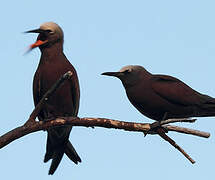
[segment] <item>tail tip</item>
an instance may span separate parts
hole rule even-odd
[[[48,175],[53,175],[55,173],[53,172],[50,170],[49,169]]]

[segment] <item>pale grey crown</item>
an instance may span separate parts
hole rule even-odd
[[[40,25],[40,27],[41,30],[50,30],[50,33],[54,34],[59,38],[57,39],[61,39],[63,40],[64,35],[63,31],[59,25],[53,22],[46,22]]]
[[[119,78],[122,80],[123,84],[125,87],[129,87],[135,85],[135,84],[140,82],[143,78],[143,75],[149,75],[151,74],[147,71],[146,71],[144,67],[137,65],[130,65],[126,66],[123,66],[125,67],[121,68],[119,72],[123,73],[125,75],[120,76]]]
[[[143,66],[137,65],[129,65],[122,67],[119,72],[125,72],[126,71],[131,72],[134,71],[132,72],[136,71],[135,72],[144,70],[145,72],[145,68],[141,67]]]

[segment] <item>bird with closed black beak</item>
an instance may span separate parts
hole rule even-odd
[[[215,99],[207,95],[199,93],[178,79],[174,77],[166,75],[162,75],[152,74],[145,69],[144,67],[136,65],[130,65],[124,67],[118,72],[106,72],[101,75],[113,76],[120,79],[125,89],[128,98],[132,105],[140,112],[144,115],[154,120],[159,121],[171,118],[181,118],[198,117],[202,117],[215,116]]]
[[[77,74],[75,69],[71,63],[67,59],[63,52],[63,46],[64,36],[63,31],[60,26],[52,22],[48,22],[41,25],[39,29],[31,30],[25,33],[37,33],[39,34],[35,43],[30,46],[30,51],[38,46],[41,52],[41,56],[38,67],[34,76],[33,85],[33,94],[35,107],[37,105],[43,96],[62,75],[68,71],[72,71],[72,77],[70,81],[65,81],[63,85],[55,92],[52,95],[46,102],[44,106],[37,116],[40,121],[44,121],[48,119],[54,119],[58,117],[66,116],[70,116],[77,117],[79,106],[80,95],[79,82]],[[76,164],[82,161],[73,146],[69,140],[69,136],[72,128],[71,126],[64,126],[62,127],[54,127],[47,130],[48,136],[47,134],[46,154],[45,152],[44,163],[52,159],[51,165],[49,170],[49,174],[53,174],[57,168],[64,154],[64,153]]]

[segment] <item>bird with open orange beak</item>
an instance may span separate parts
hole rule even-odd
[[[46,102],[46,103],[38,115],[38,119],[41,121],[44,121],[48,119],[55,119],[58,117],[66,116],[70,116],[77,117],[79,107],[80,91],[78,77],[75,69],[71,63],[67,59],[63,52],[63,45],[64,35],[62,30],[58,24],[52,22],[48,22],[41,25],[39,29],[31,30],[25,33],[39,33],[36,42],[30,46],[30,51],[38,46],[41,52],[41,56],[39,64],[36,72],[34,76],[33,85],[33,90],[34,102],[35,106],[37,105],[43,96],[55,83],[65,72],[72,71],[72,77],[70,81],[66,81]],[[53,174],[57,168],[64,154],[64,153],[76,164],[82,161],[73,146],[69,140],[69,136],[72,129],[72,126],[63,126],[61,127],[54,127],[47,130],[48,134],[47,139],[46,152],[44,160],[46,162],[52,159],[51,166],[49,170],[49,174]]]

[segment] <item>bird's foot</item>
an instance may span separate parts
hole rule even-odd
[[[45,118],[44,121],[44,122],[51,121],[57,119],[54,117],[47,117],[49,118]]]
[[[159,126],[155,126],[157,127],[152,127],[149,131],[145,132],[142,133],[144,133],[144,137],[146,137],[147,134],[155,135],[158,134],[158,130],[161,131],[161,129],[164,133],[168,133],[167,129],[165,127]]]
[[[159,134],[160,132],[167,133],[168,133],[167,129],[165,127],[159,126],[155,128],[152,130],[156,133],[154,134]]]

